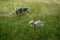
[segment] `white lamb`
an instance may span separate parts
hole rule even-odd
[[[39,20],[38,20],[34,22],[34,20],[31,20],[29,23],[31,27],[35,27],[36,25],[36,27],[43,26],[43,22]]]

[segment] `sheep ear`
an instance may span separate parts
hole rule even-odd
[[[17,8],[12,9],[15,10],[17,10]]]

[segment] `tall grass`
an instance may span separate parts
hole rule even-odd
[[[0,40],[60,40],[60,4],[36,3],[35,2],[34,3],[29,3],[29,2],[21,2],[21,3],[18,3],[18,1],[15,3],[15,6],[13,2],[9,3],[6,2],[7,3],[1,4],[1,6],[0,6],[0,14],[1,14],[1,16],[0,16]],[[21,16],[16,16],[15,13],[13,12],[11,14],[14,14],[9,16],[8,15],[10,11],[13,10],[16,6],[18,9],[19,7],[28,6],[29,7],[29,10],[30,12],[28,13],[21,14]],[[35,29],[30,27],[30,25],[28,23],[31,20],[42,20],[44,24],[44,26],[43,27],[40,27]],[[8,8],[8,10],[4,10],[5,7],[4,6],[6,6]],[[2,15],[4,15],[3,17]],[[10,16],[12,16],[11,18]],[[4,5],[7,4],[7,5]],[[5,16],[6,15],[6,16]],[[14,16],[13,15],[14,15]]]

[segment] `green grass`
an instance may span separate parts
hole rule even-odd
[[[13,2],[9,3],[8,2],[10,1],[6,2],[4,0],[4,4],[2,1],[0,5],[1,5],[0,8],[0,40],[60,40],[60,4],[53,3],[55,4],[42,3],[32,2],[34,3],[26,2],[21,2],[17,1],[15,4],[15,6]],[[14,12],[11,13],[11,15],[8,15],[12,9],[13,10],[15,7],[20,8],[18,7],[23,7],[24,6],[28,6],[29,8],[30,13],[26,13],[19,15],[21,16],[16,16]],[[36,28],[38,29],[31,28],[29,24],[27,23],[31,20],[42,20],[44,24],[44,26],[42,27]],[[4,8],[7,7],[7,8],[5,11]],[[18,4],[18,2],[19,2],[19,3]]]

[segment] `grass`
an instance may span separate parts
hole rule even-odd
[[[51,4],[47,3],[42,3],[32,2],[34,3],[29,2],[21,1],[22,2],[16,0],[15,5],[12,0],[12,3],[11,1],[7,1],[6,3],[6,1],[2,1],[2,3],[0,0],[0,6],[1,4],[0,9],[0,40],[60,40],[60,4],[54,3]],[[19,7],[23,7],[24,6],[28,6],[29,8],[30,13],[25,13],[20,16],[16,16],[16,15],[13,11],[9,16],[9,14],[11,11],[12,10],[16,7],[19,8]],[[43,27],[40,27],[36,29],[29,27],[31,26],[27,23],[31,20],[39,20],[43,21],[44,25]],[[17,3],[19,2],[19,4]]]

